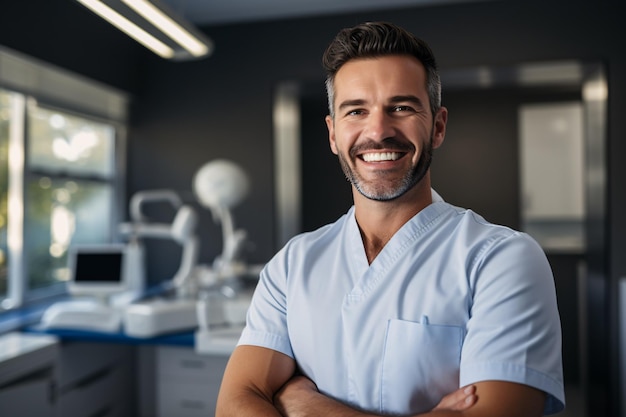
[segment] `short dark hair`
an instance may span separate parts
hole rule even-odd
[[[366,22],[354,27],[342,29],[330,44],[324,53],[322,59],[323,66],[327,73],[326,86],[330,113],[334,118],[334,83],[335,75],[344,64],[352,59],[376,57],[388,55],[407,55],[415,57],[423,64],[426,72],[426,84],[431,110],[434,116],[441,106],[441,83],[435,58],[428,44],[404,29],[389,22]]]

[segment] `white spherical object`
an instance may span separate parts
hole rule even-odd
[[[202,205],[209,207],[219,207],[232,208],[241,202],[247,195],[249,188],[249,183],[247,175],[241,167],[231,161],[223,159],[218,159],[209,162],[202,166],[194,176],[193,187],[196,196]]]

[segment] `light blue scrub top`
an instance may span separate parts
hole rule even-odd
[[[396,233],[369,266],[353,208],[336,222],[292,239],[264,268],[255,292],[239,344],[261,346],[281,352],[295,359],[301,372],[313,380],[321,392],[356,408],[382,414],[411,414],[430,411],[443,396],[464,385],[486,380],[502,380],[530,385],[547,393],[545,414],[554,413],[564,409],[564,395],[561,352],[561,331],[552,273],[542,249],[529,235],[489,223],[472,211],[458,208],[437,199],[408,222]]]

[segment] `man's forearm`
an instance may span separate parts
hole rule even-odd
[[[277,408],[285,417],[331,416],[352,417],[358,417],[375,416],[375,414],[369,414],[354,409],[340,402],[321,394],[316,388],[313,382],[304,377],[296,377],[285,386],[275,397],[274,402]]]
[[[406,417],[458,417],[462,416],[473,417],[492,417],[506,415],[512,417],[520,417],[541,416],[544,406],[546,394],[538,389],[526,385],[503,381],[483,381],[459,389],[443,397],[434,409],[423,414],[413,415]],[[365,412],[354,409],[319,392],[315,384],[304,376],[296,376],[287,382],[274,397],[274,404],[284,417],[312,417],[322,415],[326,417],[367,417],[384,415]]]
[[[284,417],[316,417],[320,416],[331,417],[384,417],[384,415],[365,412],[354,409],[340,402],[327,397],[316,391],[310,391],[304,394],[296,401],[292,401],[281,404],[278,407]],[[433,413],[431,412],[407,417],[426,417],[430,416],[445,417],[458,417],[462,415],[459,411],[445,410],[438,410]]]
[[[253,346],[238,346],[231,355],[223,377],[217,402],[216,417],[281,417],[279,411],[274,407],[273,398],[275,394],[293,375],[295,368],[295,360],[281,353],[269,349]]]
[[[225,397],[219,397],[216,409],[216,417],[281,417],[281,414],[273,404],[265,398],[253,392],[247,392]]]
[[[296,376],[289,381],[274,397],[274,404],[284,417],[312,417],[322,415],[326,417],[363,417],[384,416],[355,409],[320,393],[314,383],[306,377]],[[462,411],[469,409],[475,404],[477,399],[475,386],[469,385],[445,396],[431,412],[413,417],[426,417],[431,415],[439,417],[460,416]]]

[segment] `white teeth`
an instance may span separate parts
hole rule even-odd
[[[396,152],[384,152],[382,153],[366,153],[362,155],[364,161],[368,162],[379,161],[393,161],[397,160],[400,156],[400,154]]]

